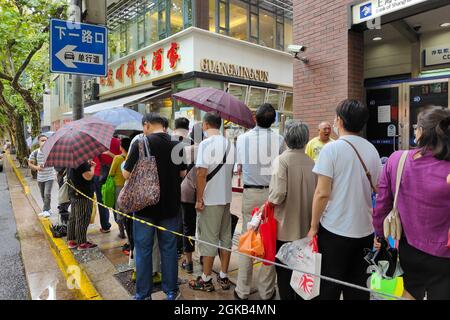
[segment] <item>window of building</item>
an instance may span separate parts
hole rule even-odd
[[[155,7],[154,5],[153,7],[146,12],[145,19],[146,20],[145,25],[145,32],[148,38],[148,40],[147,44],[150,45],[158,41],[159,40],[158,33],[158,12]]]
[[[258,43],[259,41],[259,9],[257,5],[252,5],[251,3],[250,8],[250,41],[254,43]]]
[[[209,31],[212,32],[216,32],[216,0],[209,0]]]
[[[183,0],[183,29],[186,29],[192,26],[193,24],[194,17],[193,10],[193,0]]]
[[[167,18],[166,1],[159,1],[158,6],[158,36],[160,40],[166,38],[167,36]]]
[[[288,112],[292,113],[293,111],[293,93],[291,92],[286,92],[284,100],[284,105],[283,110],[284,112]]]
[[[218,28],[215,29],[220,33],[224,34],[228,34],[229,30],[229,1],[225,0],[219,0],[218,3],[218,11],[217,18]]]
[[[247,102],[247,106],[251,109],[255,109],[259,107],[260,105],[264,103],[265,99],[266,91],[268,91],[264,88],[252,87],[250,87]]]
[[[281,110],[282,104],[283,95],[283,91],[270,89],[269,88],[268,93],[266,98],[266,102],[271,104],[274,108],[276,110]]]
[[[285,18],[284,21],[284,47],[286,51],[287,47],[287,46],[293,43],[293,36],[292,25],[292,21],[291,19]]]
[[[271,48],[274,48],[275,42],[275,18],[273,14],[268,11],[260,9],[259,14],[260,21],[259,22],[260,28],[260,32],[259,36],[260,40],[260,44]]]
[[[244,40],[248,40],[248,12],[249,8],[248,4],[242,1],[238,0],[230,0],[230,14],[229,28],[230,32],[229,35],[237,39]]]
[[[184,0],[171,0],[170,15],[171,34],[174,34],[179,32],[183,30],[183,4]]]
[[[231,84],[228,84],[228,93],[229,93],[241,101],[245,103],[247,95],[248,87],[248,86],[236,84],[229,83]]]
[[[137,19],[135,19],[128,24],[127,37],[127,47],[128,45],[127,51],[128,53],[132,53],[138,50],[138,34]]]
[[[137,31],[138,43],[138,47],[139,49],[143,48],[146,44],[145,22],[145,17],[144,15],[140,15],[138,18],[137,25]]]
[[[127,53],[127,26],[128,25],[124,24],[120,26],[120,56],[122,57],[126,55]]]

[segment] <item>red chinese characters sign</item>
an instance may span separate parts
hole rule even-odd
[[[171,46],[167,54],[167,58],[169,59],[170,67],[171,69],[175,69],[178,61],[180,58],[180,57],[177,51],[178,51],[179,46],[178,43],[174,43],[176,42],[172,43],[171,42]]]
[[[140,57],[140,61],[136,61],[134,58],[129,60],[125,63],[120,64],[115,70],[109,69],[106,77],[100,77],[100,85],[103,86],[114,87],[114,80],[116,80],[122,84],[126,84],[124,76],[128,77],[131,81],[132,84],[134,84],[136,74],[138,73],[140,77],[149,76],[152,70],[160,72],[164,70],[164,48],[158,48],[150,53],[150,56],[144,54]],[[181,57],[178,51],[180,47],[178,43],[172,42],[169,49],[167,51],[166,57],[169,63],[169,68],[173,70],[177,68],[177,64]],[[151,70],[148,64],[147,59],[151,59]]]

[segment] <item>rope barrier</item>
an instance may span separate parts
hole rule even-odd
[[[79,190],[67,181],[65,183],[79,194],[97,204],[105,208],[123,216],[133,220],[158,229],[162,231],[169,232],[177,236],[187,238],[192,245],[192,241],[205,244],[216,248],[240,255],[245,256],[258,261],[263,262],[287,269],[289,270],[307,274],[330,282],[375,294],[385,296],[397,300],[408,300],[408,299],[390,294],[376,291],[371,289],[333,278],[318,274],[307,272],[297,268],[288,266],[283,264],[256,257],[234,250],[210,243],[192,236],[188,236],[172,230],[162,227],[141,219],[131,216],[113,208],[111,208],[99,202],[88,196]]]

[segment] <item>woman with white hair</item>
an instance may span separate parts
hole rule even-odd
[[[285,131],[285,141],[288,148],[274,161],[271,180],[269,190],[269,205],[275,206],[275,217],[278,221],[277,228],[277,252],[283,244],[297,240],[306,237],[311,222],[313,197],[316,184],[316,178],[312,171],[314,163],[305,152],[305,147],[309,138],[309,130],[307,125],[301,121],[291,120],[286,122]],[[292,300],[300,298],[290,286],[290,282],[292,271],[276,266],[277,282],[281,300]]]

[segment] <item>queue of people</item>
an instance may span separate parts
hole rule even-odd
[[[277,251],[283,244],[307,237],[317,236],[319,251],[322,255],[321,275],[365,287],[369,276],[364,255],[365,248],[380,248],[380,239],[384,238],[383,223],[393,206],[398,163],[402,152],[394,152],[383,167],[376,147],[360,135],[369,118],[369,109],[357,100],[344,100],[337,106],[334,123],[322,122],[319,126],[319,136],[308,141],[310,133],[308,125],[298,120],[287,121],[283,137],[271,129],[277,114],[270,104],[262,104],[256,112],[256,127],[239,136],[235,145],[221,133],[222,120],[216,112],[206,113],[201,124],[195,124],[189,134],[189,119],[177,119],[173,136],[168,135],[168,120],[157,113],[143,116],[143,134],[114,142],[120,147],[67,172],[68,178],[78,189],[90,197],[101,187],[102,171],[115,178],[116,198],[140,160],[140,148],[146,143],[146,156],[154,158],[157,170],[160,194],[159,202],[133,213],[135,217],[170,230],[182,231],[186,236],[196,236],[200,241],[195,244],[185,238],[180,242],[175,235],[136,221],[115,216],[121,237],[128,237],[127,251],[135,260],[136,300],[151,299],[154,278],[162,270],[162,289],[170,300],[179,299],[178,268],[180,245],[183,256],[180,267],[190,274],[194,271],[193,253],[197,247],[202,259],[202,273],[187,283],[191,289],[209,292],[216,290],[212,269],[219,245],[220,270],[215,281],[222,290],[229,290],[232,286],[228,273],[232,244],[231,212],[233,168],[236,164],[243,177],[242,216],[242,234],[246,231],[253,209],[266,205],[274,207],[277,224]],[[448,182],[450,171],[450,110],[432,106],[419,114],[416,129],[417,148],[409,151],[399,189],[398,204],[403,231],[399,246],[399,259],[404,272],[405,297],[417,299],[450,299],[450,186]],[[290,286],[291,271],[271,265],[261,265],[255,280],[261,300],[275,299],[277,291],[282,300],[301,299]],[[92,206],[89,200],[72,191],[67,240],[70,248],[85,250],[97,246],[87,240],[86,233]],[[369,300],[369,292],[323,280],[320,285],[320,295],[315,299],[332,300]],[[254,269],[252,259],[240,255],[238,274],[234,297],[240,301],[250,297]],[[110,229],[108,215],[100,213],[103,233]],[[43,197],[47,202],[44,179],[38,175],[38,181],[42,183]],[[375,209],[371,196],[377,193]],[[331,139],[332,129],[338,139]],[[120,203],[116,203],[116,209],[120,210]]]

